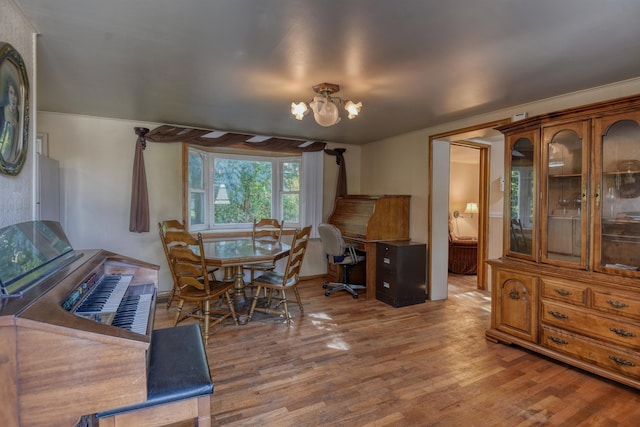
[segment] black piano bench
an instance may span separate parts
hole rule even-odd
[[[213,385],[200,329],[198,323],[152,331],[147,386],[147,400],[141,403],[96,413],[99,427],[136,426],[159,426],[197,418],[197,427],[211,427],[211,412],[210,399],[213,392]]]

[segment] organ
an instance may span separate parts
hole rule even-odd
[[[13,225],[0,230],[0,384],[0,418],[5,426],[73,426],[83,415],[143,402],[147,399],[147,372],[158,280],[158,266],[103,250],[76,251],[72,248],[58,223],[47,221],[35,221]]]
[[[333,210],[328,218],[327,222],[334,225],[339,229],[346,243],[354,245],[355,248],[366,252],[366,284],[367,288],[366,295],[367,299],[375,299],[376,291],[376,243],[380,241],[403,240],[409,240],[409,211],[410,195],[348,195],[337,199]]]

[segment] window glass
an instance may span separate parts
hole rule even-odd
[[[204,184],[203,173],[203,159],[201,155],[197,153],[193,152],[189,152],[189,187],[195,189],[203,189]]]
[[[207,152],[190,147],[188,164],[190,225],[195,230],[200,230],[220,228],[247,228],[252,226],[254,219],[265,218],[277,218],[283,220],[291,227],[300,225],[301,217],[301,157],[275,157]]]
[[[532,255],[533,204],[534,177],[533,168],[533,143],[527,138],[519,138],[513,146],[511,154],[510,209],[510,251],[530,255]]]
[[[282,163],[283,177],[282,181],[283,185],[282,192],[282,204],[283,220],[287,222],[300,223],[300,161],[287,161]]]
[[[218,190],[214,197],[214,224],[233,224],[252,223],[255,218],[272,218],[272,165],[270,161],[215,158],[213,164],[213,188]],[[229,200],[221,200],[221,188],[226,188],[226,194]]]

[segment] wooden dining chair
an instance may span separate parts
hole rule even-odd
[[[169,257],[176,280],[175,297],[178,303],[174,320],[174,325],[188,317],[193,317],[202,320],[204,324],[203,335],[203,342],[207,345],[211,327],[220,323],[231,316],[237,325],[238,321],[231,296],[232,282],[223,282],[212,280],[208,273],[204,252],[202,236],[199,232],[196,238],[185,231],[166,231],[165,239],[169,248]],[[197,310],[181,316],[185,302],[194,303]],[[215,303],[222,298],[226,299],[228,310],[216,307]]]
[[[281,242],[282,232],[284,225],[284,221],[280,221],[272,218],[265,218],[258,220],[254,220],[252,234],[252,240],[254,241],[258,240],[277,244]],[[243,266],[243,269],[250,271],[250,281],[248,285],[250,287],[255,287],[253,284],[256,272],[272,271],[275,267],[275,261],[256,264],[248,264]]]
[[[288,306],[287,293],[288,290],[293,290],[297,302],[302,314],[303,312],[303,307],[300,295],[297,287],[299,280],[300,271],[310,236],[311,226],[308,226],[296,231],[293,238],[289,255],[284,273],[279,273],[274,270],[268,271],[261,275],[255,278],[254,284],[256,287],[256,292],[253,299],[247,322],[251,321],[253,315],[255,311],[262,312],[268,314],[276,313],[285,317],[287,325],[291,323],[291,317]],[[263,306],[258,306],[258,301],[260,292],[263,287],[267,291],[266,304]],[[279,291],[275,296],[274,291]]]
[[[167,261],[173,284],[167,303],[167,309],[170,308],[172,303],[175,298],[176,287],[177,285],[175,276],[172,264],[169,259],[169,248],[166,241],[165,234],[169,231],[176,231],[185,230],[184,224],[177,220],[174,219],[170,220],[165,220],[158,223],[160,238]],[[217,267],[210,266],[207,269],[210,279],[214,279],[213,272],[218,271]],[[180,244],[180,242],[173,242],[170,244]]]

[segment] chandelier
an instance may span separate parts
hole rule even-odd
[[[344,109],[348,112],[348,118],[353,119],[358,115],[362,107],[362,102],[355,103],[351,101],[345,101],[340,98],[332,95],[340,91],[340,85],[329,83],[322,83],[313,86],[313,90],[318,94],[308,105],[304,102],[294,103],[291,104],[291,112],[297,120],[302,120],[305,115],[309,113],[309,107],[313,110],[314,118],[319,125],[326,127],[332,126],[340,122],[339,110],[339,106],[344,105]]]

